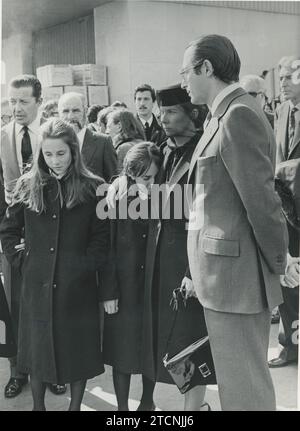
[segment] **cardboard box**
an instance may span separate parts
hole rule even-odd
[[[69,65],[48,65],[41,67],[37,68],[36,72],[37,76],[41,83],[43,87],[62,86],[69,85],[73,85],[73,76],[72,67]]]
[[[55,87],[42,87],[42,92],[43,102],[47,102],[49,100],[58,100],[61,96],[63,94],[64,90],[62,86],[57,86]]]
[[[85,103],[86,106],[88,103],[87,91],[87,87],[85,86],[77,86],[73,85],[75,86],[64,86],[64,93],[73,92],[79,93],[83,95]]]
[[[87,89],[88,98],[88,102],[89,106],[93,105],[94,104],[105,105],[109,105],[109,101],[108,86],[88,86]]]
[[[73,65],[72,67],[73,73],[73,77],[74,85],[107,85],[107,70],[106,66],[93,64],[83,64],[81,65]]]

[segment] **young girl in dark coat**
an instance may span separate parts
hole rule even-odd
[[[18,350],[18,367],[21,372],[30,374],[34,410],[45,410],[44,402],[46,383],[71,383],[71,399],[69,410],[79,410],[86,385],[86,380],[104,372],[101,354],[98,307],[99,295],[96,279],[96,271],[104,267],[109,245],[109,222],[99,220],[96,215],[96,188],[104,181],[87,170],[81,159],[77,135],[69,124],[58,119],[51,119],[42,126],[42,138],[32,169],[18,180],[13,199],[13,205],[9,208],[1,226],[0,235],[5,254],[12,265],[19,267],[23,277],[20,316],[20,332]],[[20,245],[20,240],[23,236],[25,231],[25,243]]]
[[[111,255],[110,262],[105,283],[110,290],[113,286],[118,292],[119,300],[105,305],[106,312],[104,328],[104,357],[105,363],[113,366],[113,379],[118,405],[118,410],[128,410],[128,400],[131,374],[141,374],[141,360],[142,332],[146,250],[148,233],[150,203],[147,195],[158,171],[160,163],[160,151],[153,143],[147,142],[135,144],[127,153],[124,160],[123,174],[127,177],[127,189],[116,205],[116,211],[112,214]],[[121,218],[121,208],[129,212],[126,218]],[[118,309],[117,313],[113,315],[109,313]],[[145,379],[143,375],[143,386],[150,386],[145,384]],[[135,208],[137,213],[133,214]]]

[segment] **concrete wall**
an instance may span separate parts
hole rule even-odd
[[[250,73],[260,74],[263,70],[272,68],[282,56],[299,52],[300,42],[300,19],[299,15],[278,14],[198,5],[144,1],[123,1],[119,3],[109,3],[94,9],[95,27],[96,61],[108,65],[109,83],[111,90],[111,100],[121,99],[132,105],[132,96],[135,86],[144,82],[148,82],[157,88],[180,81],[178,71],[181,65],[182,55],[187,43],[203,34],[212,33],[222,34],[230,38],[235,45],[240,55],[242,63],[241,76]]]
[[[32,33],[19,33],[21,34],[16,34],[2,41],[2,59],[4,74],[1,78],[2,86],[2,97],[6,96],[7,84],[9,83],[10,79],[17,75],[25,73],[33,73],[32,62]]]

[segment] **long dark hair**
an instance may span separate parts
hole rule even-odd
[[[83,203],[96,196],[96,188],[103,180],[89,171],[85,166],[81,157],[78,139],[73,127],[66,122],[56,118],[51,118],[41,128],[41,139],[35,157],[33,165],[30,171],[20,177],[17,182],[13,197],[13,204],[18,203],[22,203],[31,210],[41,213],[46,210],[44,191],[45,186],[51,181],[57,181],[58,189],[60,191],[60,182],[51,175],[51,171],[45,161],[42,150],[42,145],[45,139],[62,139],[64,143],[68,146],[71,152],[71,163],[64,177],[64,194],[63,198],[66,206],[69,209]]]

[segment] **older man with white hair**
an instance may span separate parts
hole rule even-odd
[[[270,123],[273,128],[274,126],[274,115],[265,109],[267,101],[266,81],[258,75],[250,74],[242,77],[240,81],[240,86],[249,94],[255,98],[262,108]]]
[[[100,133],[95,133],[86,127],[86,113],[87,111],[82,93],[70,92],[62,95],[58,102],[58,110],[60,118],[70,123],[75,129],[79,140],[80,150],[87,167],[95,174],[101,177],[107,182],[109,182],[112,176],[116,174],[117,162],[116,154],[112,144],[111,138],[104,134]]]

